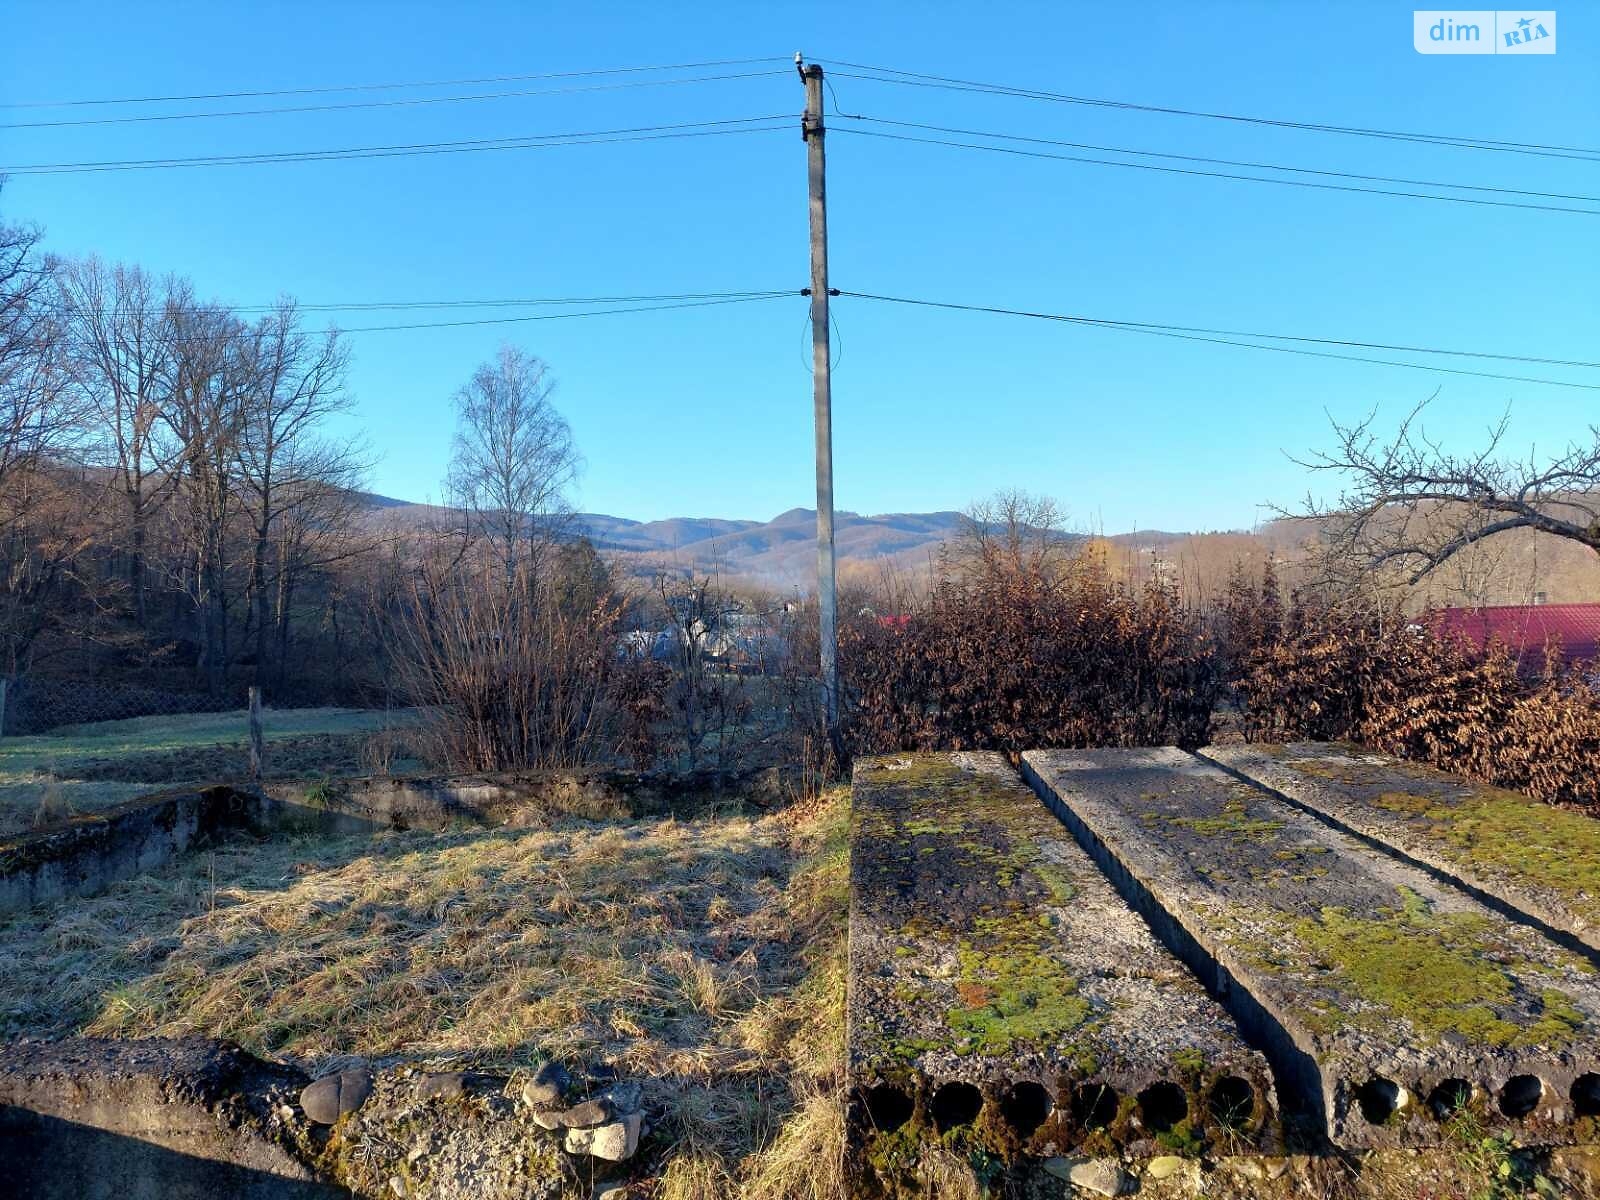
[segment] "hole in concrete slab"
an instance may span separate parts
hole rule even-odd
[[[1600,1074],[1588,1073],[1579,1077],[1573,1084],[1570,1095],[1574,1106],[1575,1115],[1581,1117],[1600,1116]]]
[[[1214,1085],[1209,1096],[1209,1105],[1212,1116],[1218,1123],[1227,1128],[1236,1129],[1244,1127],[1253,1113],[1255,1101],[1254,1090],[1246,1080],[1236,1076],[1222,1076]]]
[[[1016,1084],[1003,1098],[1001,1104],[1001,1114],[1020,1138],[1030,1137],[1050,1115],[1053,1108],[1053,1102],[1048,1090],[1037,1082],[1025,1081]]]
[[[1518,1075],[1509,1079],[1500,1092],[1499,1107],[1503,1114],[1512,1118],[1520,1118],[1526,1116],[1536,1108],[1542,1095],[1543,1087],[1541,1081],[1534,1075]]]
[[[1142,1121],[1146,1128],[1156,1132],[1167,1132],[1182,1121],[1187,1114],[1187,1099],[1182,1088],[1168,1081],[1160,1081],[1141,1091],[1137,1097]]]
[[[1436,1119],[1442,1121],[1447,1120],[1466,1106],[1471,1096],[1471,1084],[1464,1079],[1452,1078],[1441,1082],[1432,1089],[1428,1096],[1427,1103],[1430,1111]]]
[[[1091,1083],[1081,1085],[1075,1089],[1072,1097],[1071,1110],[1074,1121],[1083,1128],[1091,1130],[1103,1128],[1111,1124],[1116,1116],[1119,1098],[1115,1090],[1105,1084]]]
[[[877,1084],[865,1090],[861,1098],[866,1120],[875,1129],[882,1132],[890,1132],[905,1124],[913,1114],[913,1101],[905,1091],[891,1084]]]
[[[949,1082],[940,1087],[933,1097],[931,1111],[935,1127],[941,1132],[960,1126],[970,1124],[976,1119],[982,1106],[982,1095],[975,1086],[962,1082]]]
[[[1383,1077],[1373,1077],[1361,1086],[1356,1095],[1358,1105],[1363,1116],[1369,1124],[1382,1125],[1391,1118],[1399,1106],[1400,1090],[1397,1084]]]

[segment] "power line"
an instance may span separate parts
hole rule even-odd
[[[889,119],[862,114],[837,113],[841,118],[897,127],[952,134],[1174,160],[1264,170],[1272,170],[1372,182],[1392,183],[1423,187],[1437,187],[1551,199],[1563,199],[1600,204],[1600,197],[1581,194],[1556,193],[1501,187],[1373,175],[1245,160],[1238,160],[1142,150],[983,130],[976,130]]]
[[[333,149],[268,152],[256,154],[214,155],[164,159],[118,160],[33,164],[0,167],[0,174],[51,174],[330,161],[500,150],[548,148],[554,146],[614,143],[775,131],[779,126],[762,122],[793,122],[789,113],[764,116],[594,131]]]
[[[635,313],[660,312],[754,303],[802,295],[796,288],[771,293],[737,294],[719,298],[639,306],[475,319],[334,328],[327,331],[308,331],[314,333],[335,332],[341,335],[347,334],[455,328],[586,318]],[[259,336],[258,330],[235,329],[213,333],[187,334],[186,338],[197,341],[252,340]],[[224,306],[199,305],[197,310],[199,314],[233,311]]]
[[[769,77],[786,73],[778,69],[728,74],[690,76],[555,88],[505,91],[464,95],[423,97],[210,112],[178,113],[0,124],[0,130],[96,126],[284,114],[307,113],[401,107],[620,90]]]
[[[853,74],[848,71],[835,71],[834,76],[882,83],[1009,96],[1015,98],[1243,123],[1302,131],[1318,132],[1547,157],[1600,161],[1600,149],[1344,125],[1318,122],[1305,122],[1241,114],[1190,109],[1060,93],[1028,87],[960,79],[838,60],[821,60],[857,70],[876,72],[870,75]]]
[[[1265,345],[1229,339],[1244,337],[1311,342],[1319,344],[1368,348],[1402,349],[1427,354],[1456,355],[1599,369],[1600,363],[1420,347],[1389,346],[1382,344],[1233,330],[1211,330],[1194,327],[1024,310],[842,290],[839,295],[882,302],[955,311],[967,311],[1044,320],[1080,326],[1144,334],[1258,350],[1508,381],[1600,391],[1600,385],[1542,378],[1515,376],[1420,363],[1332,353],[1289,346]]]
[[[1576,360],[1537,356],[1301,335],[1065,314],[1048,314],[1022,310],[921,300],[877,294],[841,291],[840,295],[907,304],[1060,320],[1066,322],[1232,337],[1246,337],[1350,348],[1373,349],[1600,370],[1600,361]],[[758,300],[798,294],[792,289],[751,289],[721,292],[689,292],[488,299],[473,298],[290,303],[297,312],[386,311],[398,310],[661,303],[665,302]],[[226,311],[237,314],[277,312],[282,304],[233,305],[208,302],[197,306],[207,312]],[[133,311],[156,315],[166,310],[158,307]],[[61,310],[68,306],[59,303],[48,306]],[[613,311],[651,311],[646,309],[622,309]]]
[[[359,333],[445,328],[555,320],[614,315],[628,313],[671,311],[752,303],[801,295],[799,289],[790,289],[781,292],[621,308],[614,308],[577,312],[546,313],[511,317],[474,319],[458,321],[354,327],[340,331],[346,333]]]
[[[452,86],[464,86],[527,81],[593,77],[652,72],[742,66],[790,61],[784,56],[767,57],[611,68],[536,74],[512,74],[442,80],[348,84],[217,93],[139,96],[132,97],[8,102],[0,104],[0,109],[69,107],[239,99]]]
[[[1293,179],[1284,179],[1103,159],[1002,146],[996,146],[838,126],[834,131],[853,135],[1042,159],[1126,168],[1170,174],[1193,176],[1293,187],[1446,202],[1469,205],[1600,216],[1600,210],[1415,192]]]
[[[290,300],[286,306],[301,312],[373,311],[432,309],[555,306],[593,304],[626,304],[650,302],[747,299],[762,299],[794,294],[793,289],[762,289],[707,293],[670,293],[493,299],[404,300],[301,303]],[[207,312],[225,311],[237,314],[278,312],[285,304],[258,304],[240,305],[206,302],[196,306]],[[125,311],[157,316],[167,310],[163,306]],[[65,312],[71,306],[57,302],[44,306]]]

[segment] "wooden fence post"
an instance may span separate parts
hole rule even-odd
[[[251,686],[249,690],[249,726],[250,748],[250,768],[252,781],[258,785],[262,779],[264,754],[264,740],[261,710],[261,691],[259,687]]]

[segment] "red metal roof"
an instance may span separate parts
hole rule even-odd
[[[1482,648],[1492,640],[1498,641],[1533,665],[1548,641],[1558,640],[1564,660],[1594,659],[1600,651],[1600,604],[1557,604],[1443,609],[1434,614],[1436,630],[1443,634],[1454,635]]]

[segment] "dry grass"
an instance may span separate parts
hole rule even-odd
[[[516,1069],[553,1056],[575,1065],[605,1061],[644,1081],[651,1107],[666,1114],[656,1129],[657,1157],[643,1163],[660,1197],[748,1194],[761,1200],[842,1200],[844,1189],[828,1165],[840,1156],[846,792],[801,823],[728,816],[692,822],[652,821],[529,832],[422,833],[232,845],[116,886],[99,897],[0,919],[0,1036],[83,1033],[117,1036],[209,1034],[319,1070],[352,1055],[383,1059],[455,1058]]]

